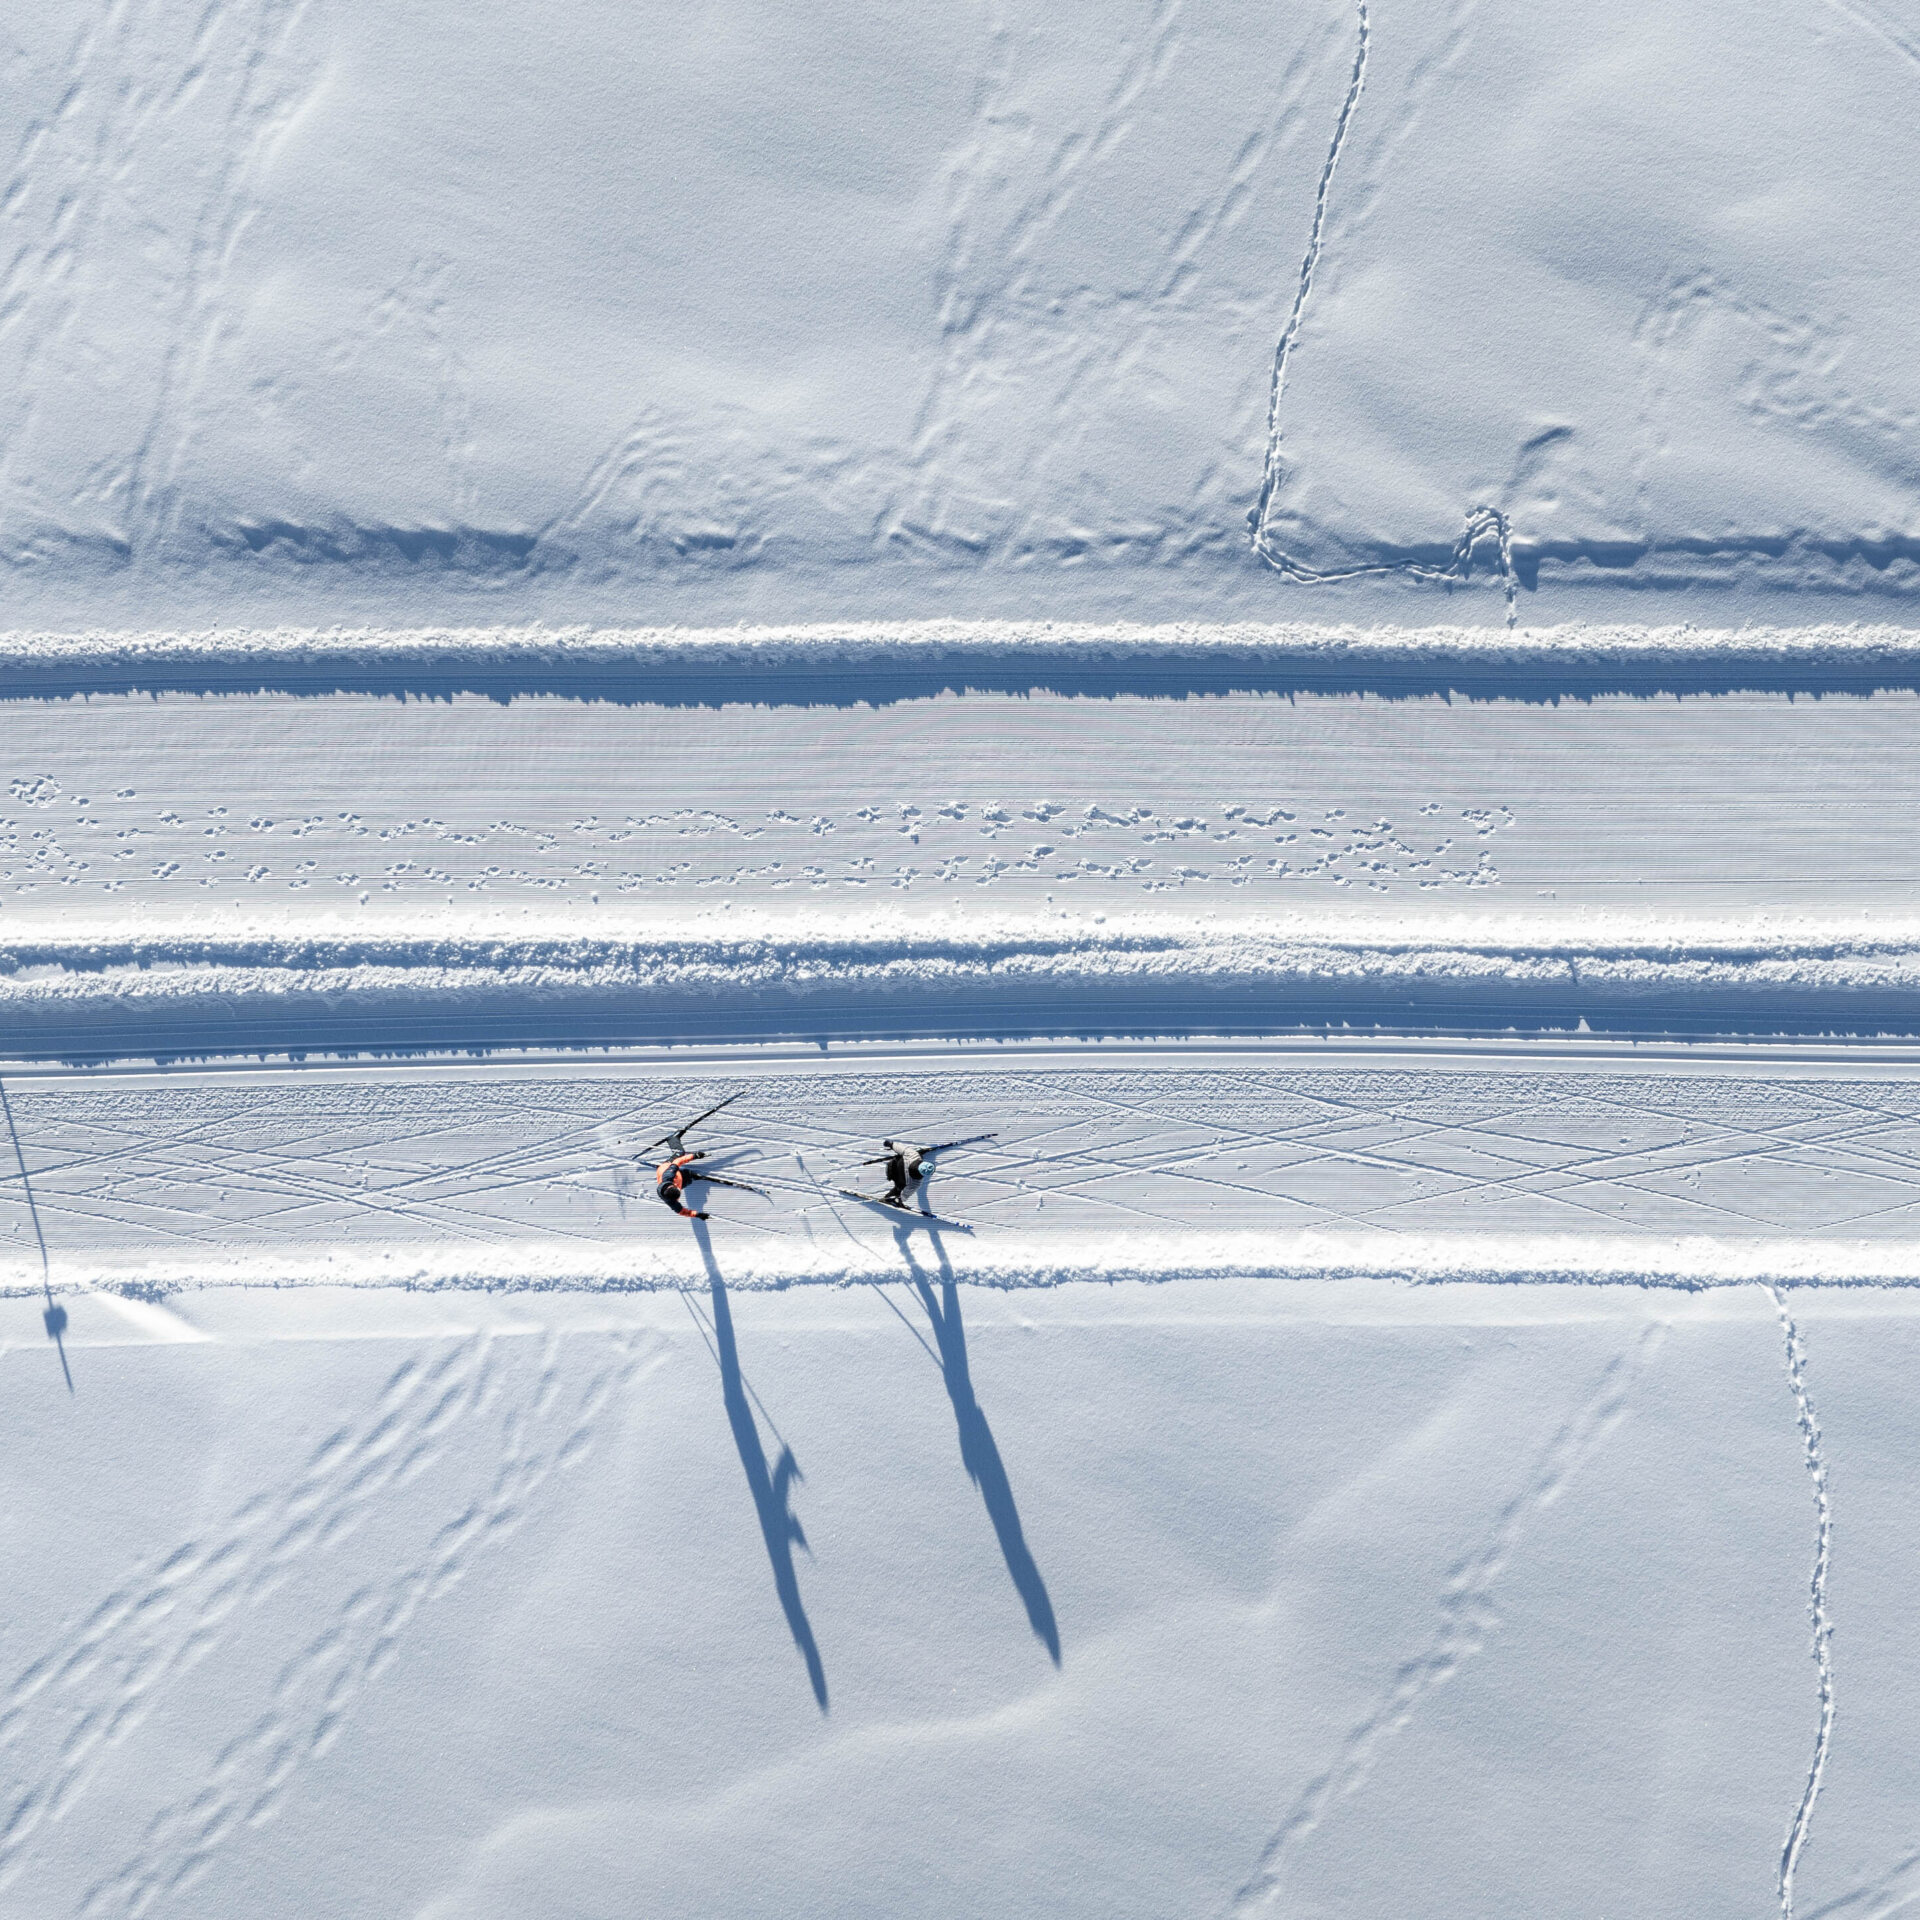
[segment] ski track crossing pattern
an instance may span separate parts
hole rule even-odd
[[[0,1241],[13,1291],[42,1287],[36,1207],[59,1280],[171,1275],[171,1284],[298,1270],[323,1247],[347,1277],[372,1277],[385,1251],[507,1278],[517,1257],[573,1259],[582,1275],[665,1280],[687,1233],[655,1199],[648,1142],[677,1120],[744,1086],[744,1096],[691,1137],[713,1153],[703,1167],[766,1192],[710,1191],[716,1229],[790,1277],[836,1276],[852,1250],[889,1248],[906,1222],[841,1194],[884,1185],[866,1160],[890,1133],[926,1142],[993,1134],[936,1162],[925,1204],[974,1233],[946,1243],[958,1264],[1017,1251],[1040,1277],[1088,1234],[1192,1232],[1227,1222],[1246,1232],[1369,1235],[1381,1260],[1429,1235],[1649,1235],[1759,1248],[1776,1237],[1897,1251],[1920,1219],[1920,1067],[1863,1074],[1842,1064],[1765,1072],[1678,1062],[1565,1058],[1548,1067],[1515,1048],[1440,1065],[1140,1049],[1103,1063],[1093,1049],[1006,1061],[786,1061],[696,1077],[674,1064],[402,1066],[10,1077],[28,1180],[0,1186]]]

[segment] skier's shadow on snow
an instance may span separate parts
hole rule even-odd
[[[823,1713],[828,1710],[828,1693],[822,1660],[799,1592],[792,1547],[808,1545],[801,1524],[788,1505],[790,1484],[802,1477],[791,1449],[783,1447],[776,1465],[769,1467],[743,1379],[725,1284],[713,1254],[706,1222],[695,1221],[692,1228],[710,1284],[712,1317],[726,1412],[756,1508],[779,1599],[793,1638],[806,1664],[814,1696]]]
[[[991,1429],[973,1391],[956,1280],[937,1227],[927,1228],[939,1262],[941,1281],[937,1299],[932,1280],[914,1258],[907,1227],[895,1228],[895,1237],[932,1328],[945,1385],[957,1423],[962,1461],[979,1490],[1013,1582],[1025,1607],[1032,1631],[1047,1649],[1056,1667],[1062,1662],[1059,1634],[1047,1587],[1026,1542],[1014,1496]]]

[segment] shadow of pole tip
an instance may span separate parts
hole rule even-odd
[[[64,1306],[51,1301],[43,1313],[43,1322],[48,1336],[54,1343],[58,1352],[66,1385],[71,1396],[75,1391],[69,1363],[64,1350],[64,1333],[69,1323],[69,1316]]]

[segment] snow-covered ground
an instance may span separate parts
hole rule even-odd
[[[1912,347],[1920,25],[1911,0],[1754,7],[1378,0],[547,8],[356,0],[25,0],[0,19],[0,1503],[0,1920],[630,1920],[631,1915],[1442,1920],[1546,1914],[1888,1919],[1920,1910],[1914,1666],[1920,1209],[1920,395]],[[650,1142],[732,1092],[707,1130],[713,1221],[689,1228],[653,1197]],[[912,1218],[847,1195],[896,1135],[950,1142]]]
[[[78,1306],[68,1340],[72,1396],[27,1304],[10,1309],[8,1677],[0,1694],[5,1911],[25,1914],[741,1915],[1595,1913],[1767,1912],[1819,1728],[1806,1605],[1817,1518],[1779,1316],[1764,1293],[1196,1281],[1002,1294],[942,1282],[731,1295],[719,1230],[711,1270],[682,1297],[198,1293],[164,1308]],[[1838,1716],[1798,1890],[1801,1913],[1898,1913],[1915,1890],[1911,1508],[1915,1294],[1794,1297],[1836,1515],[1829,1590]]]
[[[14,1415],[6,1471],[16,1559],[0,1699],[0,1909],[10,1913],[829,1914],[1427,1912],[1435,1885],[1474,1888],[1472,1911],[1751,1911],[1797,1879],[1802,1913],[1897,1913],[1917,1889],[1904,1598],[1918,1570],[1905,1512],[1920,1442],[1910,1409],[1920,1064],[1880,1053],[1579,1047],[1415,1049],[751,1050],[692,1072],[684,1059],[9,1072],[3,1352]],[[713,1223],[689,1231],[646,1190],[648,1141],[748,1076],[707,1165],[766,1191],[712,1193]],[[934,1139],[993,1132],[940,1158],[918,1223],[841,1197],[883,1129]]]
[[[1915,587],[1920,401],[1907,340],[1920,278],[1910,241],[1920,29],[1901,0],[1808,0],[1779,8],[1317,0],[1300,7],[1142,0],[923,8],[575,5],[539,27],[446,1],[22,0],[3,27],[10,153],[0,149],[0,538],[12,605],[59,626],[356,609],[387,625],[404,604],[498,618],[1047,614],[1269,610],[1274,576],[1376,569],[1405,615],[1472,564],[1479,618],[1503,617],[1502,583],[1586,615],[1621,582],[1906,605]]]

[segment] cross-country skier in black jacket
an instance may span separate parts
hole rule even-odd
[[[705,1153],[690,1153],[662,1162],[657,1169],[657,1191],[660,1199],[677,1214],[690,1220],[707,1220],[710,1216],[706,1213],[683,1204],[686,1188],[690,1181],[702,1177],[688,1174],[684,1171],[691,1163],[704,1158]]]
[[[888,1139],[882,1142],[888,1153],[884,1163],[884,1173],[891,1189],[885,1197],[885,1204],[904,1207],[906,1194],[917,1185],[929,1169],[922,1148]]]

